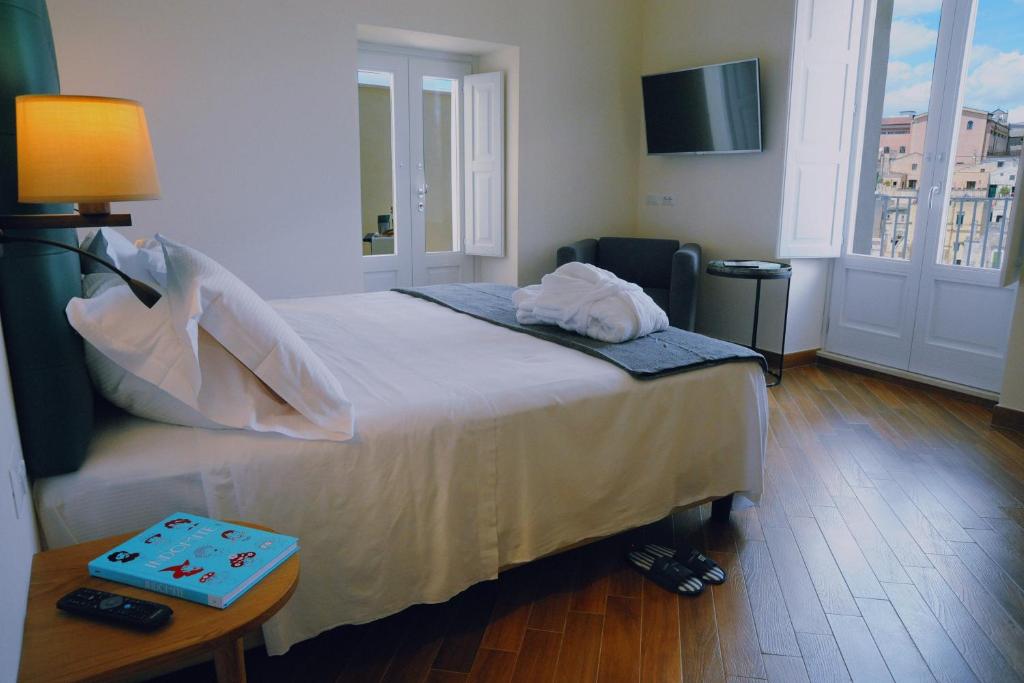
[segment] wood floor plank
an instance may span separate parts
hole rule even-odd
[[[828,614],[839,614],[859,616],[859,611],[853,597],[825,539],[815,519],[800,518],[791,520],[791,527],[801,554],[824,611]]]
[[[892,676],[897,683],[933,683],[935,679],[908,632],[891,604],[888,600],[858,599],[857,601],[865,622]]]
[[[774,566],[766,542],[753,542],[748,544],[740,555],[740,560],[752,613],[762,653],[799,656],[800,651]]]
[[[968,664],[981,681],[1008,681],[1017,680],[1017,676],[1009,664],[978,625],[935,568],[908,567],[907,571],[920,595]]]
[[[886,681],[893,681],[887,666],[863,618],[856,616],[829,614],[828,616],[836,642],[842,654],[850,676],[854,683],[882,683]]]
[[[978,680],[973,672],[945,631],[922,598],[914,585],[898,584],[883,584],[891,603],[921,655],[936,679],[945,683],[966,683]]]
[[[903,566],[931,566],[921,548],[877,489],[856,488],[857,498],[873,522]]]
[[[473,586],[456,597],[452,605],[452,615],[444,640],[433,663],[433,668],[466,673],[470,671],[490,618],[497,593],[497,582],[491,581]]]
[[[636,598],[624,598],[613,596],[608,598],[601,643],[601,647],[597,680],[601,683],[627,683],[631,681],[639,681],[640,672],[641,628],[641,600]]]
[[[723,585],[711,587],[719,634],[722,661],[726,675],[764,678],[766,674],[741,566],[737,556],[729,553],[713,553],[712,557],[727,573],[729,578]],[[692,600],[706,599],[706,594]]]
[[[564,629],[566,616],[569,609],[576,566],[577,555],[570,553],[563,554],[541,560],[543,567],[539,575],[540,583],[536,586],[537,590],[532,606],[527,626],[532,629],[553,631],[561,633]]]
[[[509,683],[512,679],[515,669],[517,655],[510,652],[480,648],[469,676],[470,683]],[[411,681],[416,679],[406,679]]]
[[[555,678],[557,682],[574,683],[593,683],[597,676],[604,621],[604,615],[570,611],[567,617],[565,633],[558,656]],[[678,627],[674,632],[678,641]],[[678,648],[675,656],[678,662]]]
[[[486,649],[518,652],[523,640],[529,619],[534,593],[533,566],[520,567],[504,573],[499,578],[497,596],[490,620],[483,635],[480,647]]]
[[[931,466],[921,465],[912,469],[913,474],[954,518],[963,529],[991,529],[991,525],[983,517],[979,516],[969,504],[965,501],[960,496]]]
[[[579,566],[569,607],[574,611],[600,614],[604,613],[613,566],[620,561],[614,550],[614,543],[605,541],[591,544],[585,548],[581,549]]]
[[[441,670],[431,670],[426,680],[426,683],[464,683],[469,680],[469,675],[464,673]]]
[[[825,451],[843,476],[849,486],[863,486],[874,487],[874,482],[851,455],[844,440],[836,435],[824,435],[819,438]]]
[[[769,550],[776,572],[780,579],[781,590],[795,631],[828,635],[831,631],[814,586],[800,552],[792,531],[788,528],[766,527],[765,533]]]
[[[971,615],[979,626],[1018,674],[1024,675],[1024,630],[1002,607],[996,599],[971,573],[959,558],[941,555],[929,556],[929,558],[949,588]]]
[[[720,644],[715,602],[712,594],[706,594],[697,599],[677,599],[678,607],[682,656],[682,679],[688,682],[692,681],[702,683],[720,683],[726,679]]]
[[[838,509],[820,507],[812,509],[819,527],[846,582],[851,594],[855,597],[885,599],[885,594],[871,567],[843,519]]]
[[[925,515],[927,519],[946,541],[968,542],[972,540],[966,531],[949,511],[918,478],[913,471],[898,471],[893,473],[894,482],[914,505]],[[887,486],[891,487],[892,483],[887,482]]]
[[[641,681],[677,681],[681,679],[681,650],[678,600],[683,599],[649,581],[645,581],[643,586],[641,644]],[[706,600],[711,596],[700,596]]]
[[[893,480],[877,480],[876,486],[879,497],[885,501],[911,535],[919,547],[926,553],[952,555],[953,552],[938,529],[933,525],[928,517],[908,496],[899,484]],[[964,530],[954,523],[960,534],[959,540],[969,538]]]
[[[555,677],[558,655],[562,639],[562,634],[551,631],[540,630],[529,628],[526,633],[522,647],[517,658],[512,678],[513,683],[550,683],[556,681]]]
[[[829,635],[806,633],[799,633],[798,638],[809,679],[812,683],[838,683],[847,682],[851,680],[841,652],[833,636]]]
[[[392,658],[391,664],[382,679],[382,683],[403,683],[409,681],[421,681],[426,678],[445,638],[449,622],[449,611],[446,605],[419,605],[409,609],[411,627]]]
[[[809,683],[806,669],[802,656],[782,656],[765,654],[764,659],[769,683]]]
[[[993,560],[976,544],[972,543],[968,544],[952,543],[951,545],[959,558],[972,574],[1000,604],[1007,613],[1019,624],[1024,626],[1024,590]]]
[[[994,530],[969,530],[969,533],[976,543],[1018,586],[1024,587],[1024,556],[1019,548],[1015,548],[1009,545],[1003,535]]]

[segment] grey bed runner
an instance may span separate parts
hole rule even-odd
[[[767,366],[763,356],[745,347],[715,339],[674,327],[623,343],[607,343],[548,325],[522,325],[516,319],[512,295],[516,288],[512,286],[488,283],[448,284],[393,289],[398,292],[435,303],[488,322],[574,349],[612,363],[639,379],[648,379],[730,362],[752,361],[759,362],[764,370]]]

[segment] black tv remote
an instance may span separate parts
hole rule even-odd
[[[60,598],[56,606],[63,611],[83,616],[116,623],[139,629],[149,630],[157,628],[167,622],[173,613],[172,609],[165,605],[146,601],[98,590],[86,588],[80,588]]]

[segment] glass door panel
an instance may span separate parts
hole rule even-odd
[[[417,209],[425,214],[426,252],[452,252],[461,250],[460,240],[459,215],[453,208],[460,205],[456,193],[457,184],[458,140],[458,79],[429,76],[424,76],[421,83],[423,139],[423,170],[424,184],[418,188],[418,198]]]
[[[1006,245],[1007,228],[1010,224],[1020,155],[1019,145],[1011,148],[1011,124],[1024,120],[1024,56],[1020,53],[1024,40],[1024,4],[1010,0],[979,0],[973,37],[968,48],[966,76],[963,87],[963,101],[956,128],[947,211],[943,224],[937,263],[948,266],[999,270]]]
[[[385,72],[360,69],[358,73],[358,90],[360,158],[363,254],[369,256],[387,255],[396,253],[395,189],[393,123],[393,74]]]
[[[896,0],[893,4],[892,22],[889,30],[888,57],[884,75],[879,75],[884,87],[880,116],[868,124],[865,140],[874,140],[873,132],[877,132],[877,153],[873,167],[865,167],[861,183],[875,188],[870,200],[863,193],[861,201],[870,201],[870,206],[859,209],[857,224],[849,242],[849,251],[853,254],[905,261],[911,260],[915,234],[919,233],[919,197],[925,163],[925,138],[941,11],[940,2],[923,3],[917,0]],[[872,82],[872,89],[881,87]]]

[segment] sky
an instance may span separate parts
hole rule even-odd
[[[979,0],[975,32],[971,45],[964,104],[989,111],[999,108],[1009,111],[1010,122],[1024,122],[1024,0]],[[895,0],[884,110],[884,116],[895,116],[904,110],[927,111],[933,61],[938,30],[941,0]]]

